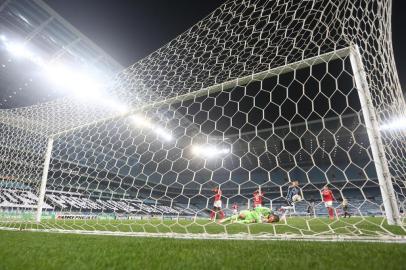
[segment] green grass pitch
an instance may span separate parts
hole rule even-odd
[[[309,269],[387,269],[405,269],[406,261],[406,246],[402,244],[340,242],[274,241],[204,240],[189,240],[88,235],[66,234],[19,231],[0,231],[0,270],[57,269],[163,269]]]
[[[0,227],[5,227],[23,229],[49,229],[72,230],[103,231],[145,233],[199,233],[218,234],[222,233],[231,234],[245,233],[254,234],[282,235],[287,234],[301,235],[305,236],[319,234],[328,235],[357,236],[398,235],[406,235],[406,231],[400,227],[387,225],[383,218],[377,217],[353,217],[349,219],[342,219],[331,221],[326,218],[314,218],[292,217],[287,219],[286,223],[282,221],[276,224],[252,224],[248,225],[236,224],[231,224],[221,225],[206,219],[197,219],[196,221],[186,220],[163,220],[159,219],[139,220],[44,220],[39,224],[32,222],[0,222]]]
[[[230,234],[245,233],[295,234],[309,235],[324,232],[335,235],[371,236],[388,232],[398,235],[406,235],[401,227],[389,226],[380,218],[355,218],[331,222],[326,218],[307,219],[303,218],[288,218],[288,224],[280,223],[276,225],[264,224],[252,224],[248,226],[240,224],[221,225],[201,219],[194,222],[186,220],[175,221],[154,219],[141,221],[127,220],[45,220],[40,224],[25,222],[0,222],[0,227],[18,228],[22,231],[0,231],[0,270],[7,269],[75,269],[237,269],[386,269],[405,269],[406,261],[406,245],[390,243],[293,241],[269,240],[196,240],[115,236],[65,234],[23,231],[26,229],[41,229],[86,230],[134,232],[152,232],[200,233],[205,232],[213,235],[226,232]]]

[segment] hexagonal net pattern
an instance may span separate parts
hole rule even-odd
[[[124,112],[93,103],[88,105],[70,98],[27,108],[3,111],[0,115],[2,136],[1,145],[0,227],[66,231],[190,237],[261,238],[332,238],[354,239],[377,238],[394,239],[406,233],[402,213],[405,200],[405,132],[395,124],[406,116],[405,105],[394,68],[390,37],[390,1],[301,1],[229,1],[188,31],[145,59],[121,72],[110,90],[110,96],[132,108]]]

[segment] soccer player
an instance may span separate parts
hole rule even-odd
[[[259,188],[258,190],[256,190],[253,194],[253,196],[254,208],[259,207],[263,206],[262,205],[262,202],[264,194]]]
[[[310,216],[315,216],[313,217],[317,216],[315,214],[315,202],[313,198],[314,197],[311,197],[308,204],[307,209],[307,214]]]
[[[244,210],[240,212],[240,213],[224,219],[219,222],[222,223],[228,222],[235,223],[247,224],[254,223],[271,223],[278,222],[279,220],[279,216],[275,214],[269,209],[267,210],[268,214],[266,216],[262,216],[260,210],[259,212],[256,208],[255,210]],[[266,208],[264,207],[257,207],[260,208]]]
[[[280,210],[280,212],[282,212],[283,213],[281,219],[282,220],[286,221],[287,220],[287,216],[293,211],[294,214],[295,212],[295,206],[294,197],[300,196],[301,191],[299,186],[299,182],[297,180],[293,180],[289,187],[288,188],[286,199],[287,203],[287,206],[282,206]]]
[[[215,193],[214,198],[213,208],[210,214],[210,220],[215,220],[218,212],[220,215],[220,219],[223,219],[224,217],[225,216],[223,211],[222,210],[222,203],[221,199],[222,193],[221,189],[219,187],[215,187],[212,191]]]
[[[238,213],[238,205],[235,201],[232,206],[232,214],[235,215]]]
[[[257,206],[254,210],[256,212],[262,216],[262,217],[266,217],[272,214],[273,213],[271,209],[266,207],[261,206]]]
[[[328,213],[330,220],[334,220],[334,216],[333,201],[335,201],[335,198],[333,192],[329,189],[328,185],[323,186],[323,190],[321,192],[322,197],[326,207],[328,211]]]
[[[287,196],[286,199],[289,205],[292,206],[294,202],[293,203],[293,198],[295,195],[299,195],[300,197],[301,190],[300,192],[299,182],[296,180],[294,180],[288,188]]]
[[[348,205],[348,200],[345,198],[343,198],[343,200],[341,204],[341,205],[343,212],[344,218],[346,218],[348,216],[349,219],[351,217],[351,215],[348,211],[349,206]]]

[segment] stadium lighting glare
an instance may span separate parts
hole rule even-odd
[[[131,118],[134,124],[138,126],[144,127],[148,127],[146,128],[152,127],[152,125],[150,121],[146,118],[140,115],[136,114],[136,115],[131,116]]]
[[[126,114],[126,113],[130,112],[130,108],[126,105],[114,100],[110,100],[109,98],[106,98],[102,99],[102,102],[105,106],[110,108],[116,111],[117,111],[122,114]]]
[[[136,126],[150,129],[151,130],[161,138],[165,140],[166,141],[172,141],[173,139],[173,137],[168,131],[163,128],[153,124],[150,120],[140,115],[136,114],[137,115],[132,115],[130,118],[131,120]]]
[[[160,137],[167,141],[172,141],[173,138],[171,134],[170,134],[165,130],[162,128],[159,127],[155,129],[155,131],[158,135]]]
[[[22,43],[9,42],[5,41],[5,47],[8,52],[12,55],[16,57],[29,59],[29,60],[35,58],[33,53]]]
[[[49,63],[45,61],[38,55],[27,47],[25,43],[11,41],[4,35],[0,35],[0,39],[3,44],[6,51],[8,51],[11,56],[18,58],[25,59],[35,64],[42,69],[46,80],[50,82],[58,88],[62,88],[76,97],[80,99],[96,99],[101,98],[101,93],[106,83],[95,75],[89,70],[79,67],[71,67],[64,65],[61,63]]]
[[[53,64],[45,67],[45,75],[49,81],[57,87],[63,88],[73,93],[77,97],[82,99],[93,98],[99,98],[103,87],[101,83],[94,79],[88,74],[84,71],[79,70],[78,72],[75,72],[73,68],[70,68],[60,64]]]
[[[210,145],[195,145],[193,146],[192,147],[192,153],[197,156],[205,158],[213,158],[219,156],[225,155],[231,152],[230,151],[230,150],[226,148],[217,148],[216,146]]]
[[[383,125],[380,127],[382,131],[383,130],[406,130],[406,118],[401,118],[399,119],[393,120],[393,121]]]
[[[20,42],[9,41],[9,39],[4,35],[0,35],[0,40],[3,44],[4,48],[12,57],[16,58],[25,59],[43,68],[45,64],[43,60],[31,50],[24,43]]]

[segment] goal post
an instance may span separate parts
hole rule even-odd
[[[71,96],[27,107],[0,111],[0,229],[26,229],[67,232],[195,238],[248,239],[394,240],[406,241],[405,219],[402,211],[406,201],[406,131],[400,127],[406,117],[406,105],[397,76],[391,42],[391,0],[255,1],[229,0],[197,24],[155,52],[120,72],[107,86],[102,85],[90,99]],[[264,208],[253,209],[253,193],[259,189],[262,195]],[[290,188],[303,197],[297,200],[287,194]]]
[[[48,140],[44,158],[43,170],[41,180],[40,187],[39,185],[38,200],[37,209],[35,217],[35,221],[39,223],[41,220],[44,202],[46,190],[47,181],[48,177],[49,166],[52,154],[53,141],[53,137],[49,137]]]
[[[239,231],[247,233],[246,237],[283,237],[277,230],[284,225],[288,232],[298,238],[314,234],[315,238],[327,237],[334,225],[325,224],[324,231],[317,231],[316,222],[324,222],[325,212],[319,191],[326,183],[330,186],[339,200],[335,205],[335,215],[341,211],[339,203],[345,197],[350,200],[355,221],[336,221],[335,234],[356,239],[380,234],[389,235],[384,223],[399,225],[403,228],[382,142],[375,117],[376,112],[369,98],[368,86],[356,46],[328,53],[179,96],[143,106],[126,114],[55,134],[49,138],[45,155],[36,216],[36,221],[40,223],[44,200],[53,205],[60,222],[54,224],[44,221],[47,230],[81,231],[96,230],[100,233],[130,233],[123,227],[130,226],[136,236],[141,229],[144,235],[186,234],[182,237],[206,237],[203,233],[211,233],[214,224],[205,222],[213,202],[212,186],[219,186],[223,193],[223,209],[229,217],[233,203],[237,203],[241,209],[252,208],[252,193],[259,188],[264,194],[264,205],[277,212],[284,205],[288,183],[299,180],[303,200],[295,206],[295,212],[288,215],[283,224],[273,224],[258,230],[252,224]],[[66,219],[96,219],[96,224],[85,220],[83,225],[74,226]],[[229,224],[216,224],[225,238],[233,227]],[[309,216],[303,213],[312,200],[317,200]],[[373,229],[373,233],[364,235],[358,232],[372,230],[366,224],[381,223]],[[209,147],[209,154],[200,148],[199,153],[192,150],[196,145]],[[97,224],[107,217],[116,219],[106,222],[104,230]],[[376,222],[369,212],[387,217]],[[185,228],[183,234],[172,228],[177,227]]]
[[[360,57],[359,49],[356,45],[350,48],[350,58],[351,64],[354,74],[354,78],[358,91],[364,118],[369,140],[371,144],[371,148],[375,164],[384,206],[386,217],[390,225],[401,225],[402,223],[400,216],[399,207],[393,186],[394,184],[391,179],[391,175],[389,170],[382,139],[380,134],[380,130],[376,115],[370,95],[368,84],[366,78],[361,56]]]
[[[116,115],[97,120],[75,127],[51,134],[56,137],[65,135],[89,126],[96,125],[104,122],[127,117],[140,112],[144,112],[153,109],[172,104],[195,99],[204,96],[213,94],[239,86],[245,85],[253,81],[260,81],[264,79],[282,74],[303,68],[344,57],[349,55],[350,47],[344,48],[331,52],[326,53],[278,67],[274,67],[270,69],[242,77],[227,81],[188,93],[167,98],[163,98],[162,100],[154,101],[149,104],[145,104]]]

